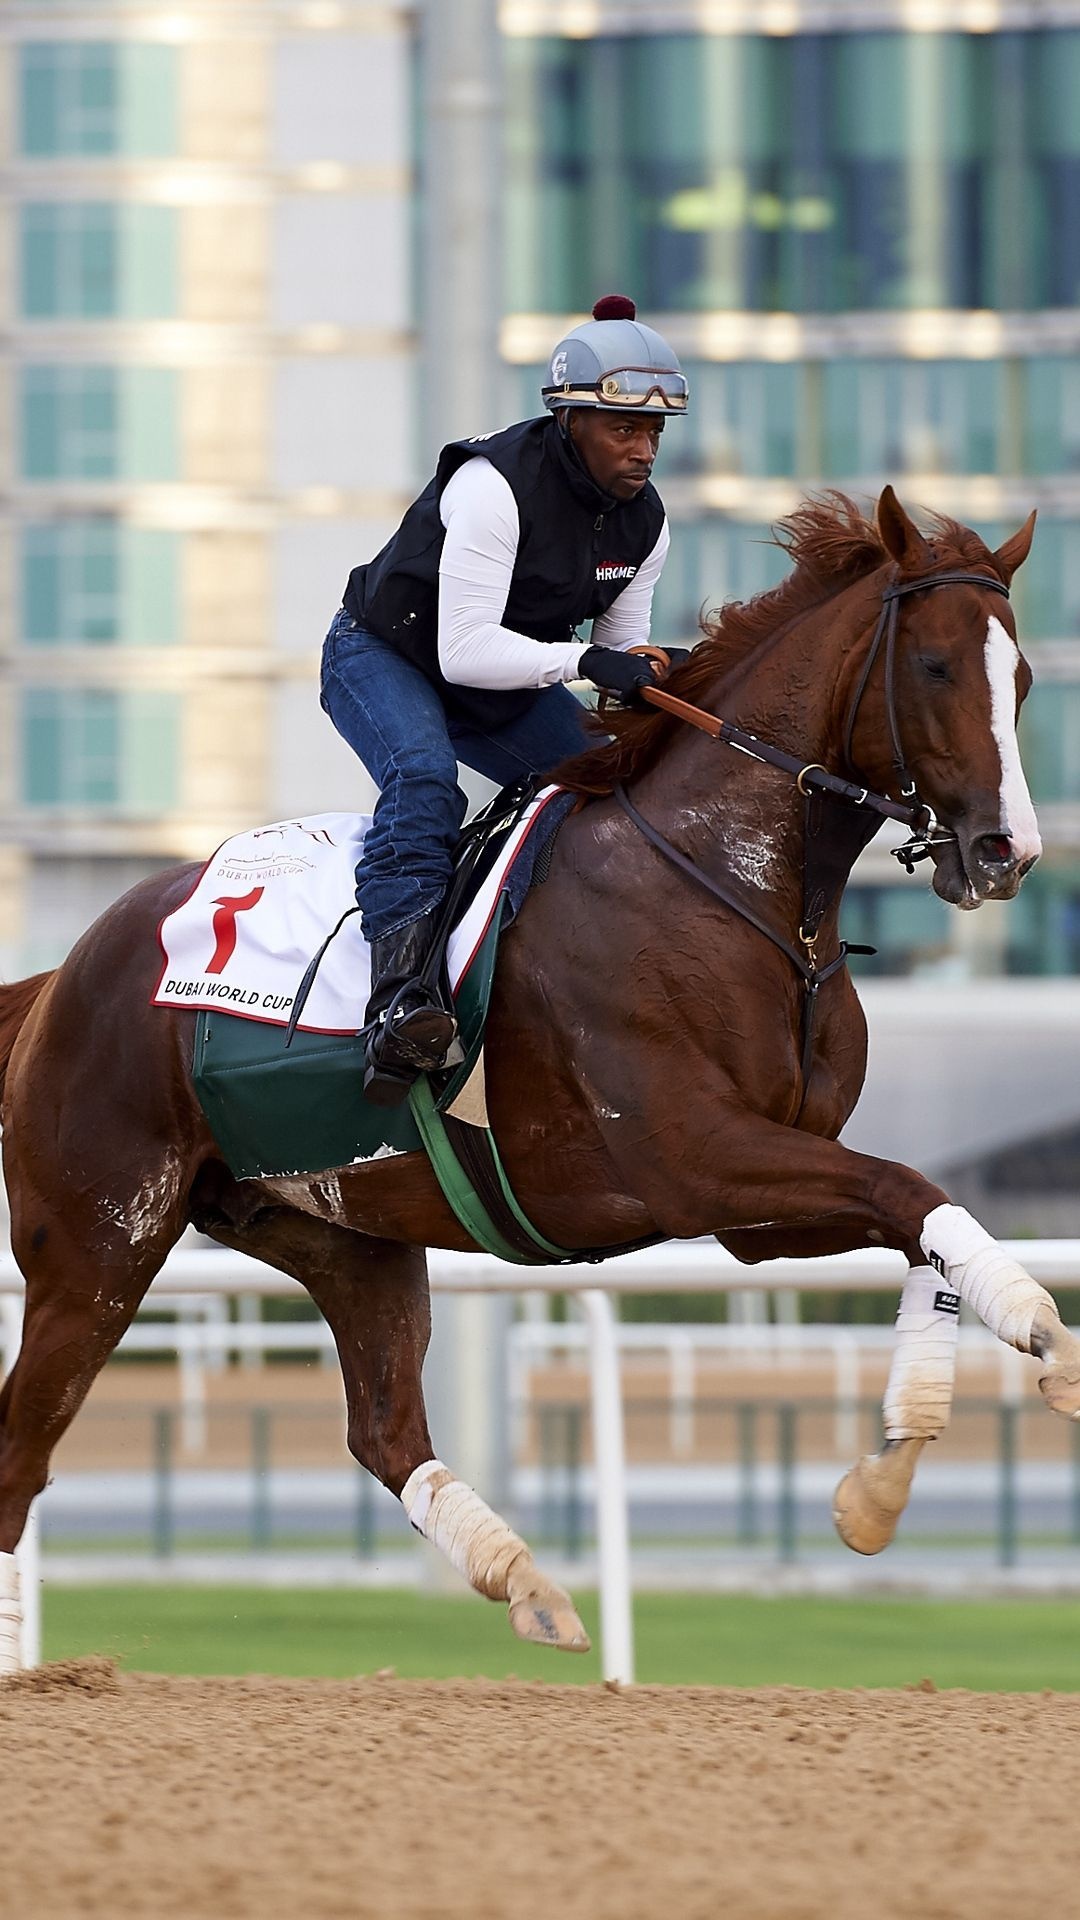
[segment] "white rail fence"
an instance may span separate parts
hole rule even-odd
[[[834,1403],[834,1446],[841,1455],[857,1445],[858,1419],[856,1408],[868,1363],[892,1353],[892,1326],[821,1323],[616,1323],[615,1336],[620,1363],[655,1358],[666,1371],[670,1453],[676,1461],[694,1456],[698,1391],[704,1366],[749,1364],[782,1372],[822,1361],[832,1369]],[[219,1375],[231,1358],[258,1368],[277,1353],[312,1356],[333,1370],[338,1362],[332,1331],[321,1318],[271,1323],[258,1318],[259,1295],[230,1293],[180,1295],[154,1291],[147,1304],[150,1312],[176,1314],[176,1320],[140,1319],[128,1330],[119,1345],[122,1353],[174,1357],[178,1363],[180,1432],[185,1454],[197,1457],[207,1446],[210,1377]],[[567,1360],[587,1365],[592,1336],[584,1321],[533,1320],[521,1320],[509,1332],[509,1401],[516,1415],[515,1450],[522,1448],[534,1370]],[[994,1361],[1000,1399],[1014,1405],[1023,1400],[1024,1358],[977,1324],[964,1327],[964,1357],[977,1353]],[[17,1305],[13,1296],[0,1296],[0,1379],[13,1362],[19,1343]],[[231,1318],[233,1303],[241,1317]]]
[[[596,1479],[601,1662],[605,1679],[631,1682],[634,1672],[628,1512],[618,1343],[631,1331],[616,1322],[612,1293],[844,1290],[899,1293],[906,1269],[901,1256],[883,1249],[802,1261],[774,1261],[749,1270],[710,1242],[675,1243],[607,1263],[604,1289],[597,1287],[598,1269],[587,1264],[517,1270],[488,1256],[435,1251],[428,1257],[432,1291],[451,1293],[566,1293],[578,1300],[584,1315],[582,1335],[588,1358]],[[301,1285],[267,1266],[226,1250],[179,1249],[172,1254],[146,1298],[147,1310],[177,1309],[192,1317],[169,1329],[136,1324],[127,1335],[127,1346],[160,1345],[163,1332],[181,1359],[200,1364],[209,1352],[264,1350],[276,1345],[295,1347],[313,1330],[300,1325],[226,1324],[227,1300],[267,1297],[307,1298]],[[1002,1243],[1036,1278],[1051,1287],[1080,1286],[1080,1241],[1022,1241]],[[24,1613],[23,1663],[38,1665],[41,1647],[40,1557],[37,1521],[32,1515],[19,1550]],[[15,1351],[22,1310],[23,1279],[11,1258],[0,1262],[0,1313],[8,1355]],[[759,1353],[773,1329],[757,1326],[737,1330]]]
[[[668,1446],[673,1459],[690,1459],[695,1452],[695,1408],[703,1363],[744,1363],[780,1370],[803,1369],[817,1359],[831,1366],[835,1404],[834,1445],[839,1456],[854,1450],[858,1442],[858,1402],[868,1361],[891,1355],[895,1335],[889,1325],[786,1322],[749,1324],[717,1323],[617,1323],[616,1338],[621,1360],[658,1356],[667,1371],[669,1414]],[[589,1330],[582,1323],[520,1322],[510,1333],[510,1403],[526,1418],[530,1374],[537,1366],[559,1360],[588,1360]],[[968,1323],[964,1328],[964,1355],[978,1353],[994,1361],[1000,1399],[1014,1405],[1022,1401],[1025,1381],[1024,1356],[1000,1342],[984,1327]],[[166,1341],[170,1330],[160,1329]]]

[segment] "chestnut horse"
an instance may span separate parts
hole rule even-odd
[[[511,1183],[526,1213],[550,1241],[584,1250],[661,1237],[714,1236],[745,1262],[885,1245],[909,1261],[886,1407],[886,1446],[842,1482],[835,1517],[849,1545],[874,1552],[894,1531],[919,1450],[948,1417],[957,1296],[968,1299],[1000,1337],[1044,1360],[1043,1393],[1059,1412],[1080,1410],[1080,1347],[1063,1328],[1053,1302],[945,1192],[908,1167],[851,1151],[836,1142],[864,1083],[865,1023],[838,946],[839,895],[854,857],[881,818],[836,799],[829,804],[858,825],[807,930],[804,921],[805,794],[821,777],[846,779],[921,825],[938,895],[964,909],[1014,896],[1040,845],[1017,751],[1015,720],[1031,676],[1018,650],[1006,588],[1030,548],[1034,518],[994,553],[968,528],[942,520],[924,537],[887,487],[873,525],[839,495],[805,504],[780,530],[795,566],[778,589],[711,617],[693,655],[664,689],[781,750],[772,765],[662,713],[615,715],[613,737],[562,769],[563,782],[588,797],[559,830],[547,881],[528,898],[500,954],[486,1046],[488,1112]],[[55,1446],[187,1223],[301,1280],[333,1330],[345,1379],[349,1447],[480,1592],[507,1603],[517,1633],[565,1649],[587,1644],[570,1599],[539,1572],[525,1543],[433,1455],[420,1384],[430,1322],[424,1248],[470,1248],[422,1153],[340,1168],[334,1181],[232,1178],[191,1088],[193,1014],[149,1006],[160,962],[156,926],[191,890],[192,867],[147,879],[106,911],[58,969],[0,990],[3,1150],[15,1255],[27,1282],[24,1347],[0,1397],[0,1661],[13,1665],[14,1551]],[[820,967],[811,997],[801,958]]]

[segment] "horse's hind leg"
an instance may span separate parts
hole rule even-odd
[[[347,1403],[349,1448],[358,1460],[401,1500],[414,1527],[441,1549],[476,1591],[509,1607],[511,1625],[519,1637],[564,1650],[586,1650],[590,1643],[569,1597],[539,1570],[526,1543],[434,1455],[423,1400],[421,1372],[430,1332],[429,1298],[424,1250],[371,1238],[289,1209],[257,1214],[248,1225],[224,1225],[216,1216],[197,1223],[222,1242],[293,1275],[306,1287],[333,1331],[343,1371]]]

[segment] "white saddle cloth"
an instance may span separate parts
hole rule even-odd
[[[165,960],[152,1004],[195,1009],[219,1008],[239,1016],[281,1026],[287,1025],[293,1002],[309,962],[344,914],[355,905],[355,870],[372,817],[366,815],[327,813],[250,830],[225,842],[207,864],[189,898],[163,920],[158,933]],[[361,1027],[370,989],[370,952],[361,930],[359,912],[352,912],[326,951],[297,1027],[304,1032],[353,1033]],[[542,806],[559,790],[549,786],[531,803],[505,844],[496,863],[451,936],[447,953],[451,983],[456,989],[486,930],[506,875]]]

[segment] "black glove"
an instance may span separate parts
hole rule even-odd
[[[647,705],[640,697],[640,689],[644,686],[656,686],[658,682],[648,657],[598,645],[591,645],[581,655],[578,666],[579,674],[604,690],[616,693],[627,706],[643,708]]]
[[[675,670],[681,667],[690,659],[693,649],[687,647],[665,646],[664,651],[668,654],[671,670]]]

